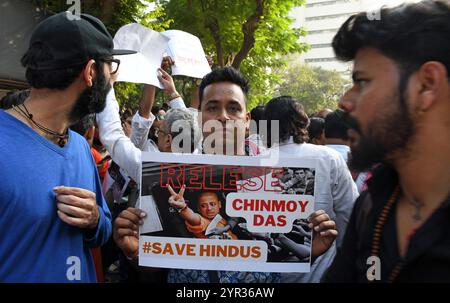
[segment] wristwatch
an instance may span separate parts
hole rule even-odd
[[[170,95],[169,93],[169,101],[173,100],[180,97],[180,96],[176,91],[174,93],[173,91]]]

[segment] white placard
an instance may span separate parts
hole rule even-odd
[[[115,48],[122,49],[129,49],[139,52],[136,54],[120,56],[121,64],[119,70],[118,81],[149,84],[161,88],[163,88],[157,77],[157,70],[160,66],[164,55],[168,47],[168,38],[159,33],[139,24],[129,24],[120,28],[117,32],[114,38],[114,42]]]
[[[139,266],[216,270],[261,271],[266,272],[310,272],[311,253],[312,231],[306,218],[313,212],[315,201],[314,196],[317,159],[311,158],[280,158],[268,167],[263,157],[244,157],[197,155],[188,155],[153,153],[143,153],[141,202],[152,196],[161,220],[162,231],[146,233],[140,230],[139,253]],[[171,204],[174,199],[181,203]]]
[[[200,79],[212,71],[207,60],[200,40],[195,36],[186,32],[178,30],[169,30],[162,33],[162,34],[170,39],[168,43],[169,47],[169,53],[176,64],[172,68],[172,75],[182,75]]]

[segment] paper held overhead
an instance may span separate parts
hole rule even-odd
[[[168,46],[168,39],[159,33],[139,24],[129,24],[120,28],[117,32],[114,38],[115,48],[123,47],[127,47],[138,52],[137,54],[122,56],[120,57],[121,63],[117,80],[127,82],[150,84],[160,88],[164,88],[157,78],[157,70],[160,66],[164,55]]]
[[[172,69],[172,75],[182,75],[195,78],[202,78],[212,70],[209,65],[200,40],[195,36],[186,32],[178,30],[169,30],[161,33],[166,37],[170,39],[168,43],[169,48],[168,52],[175,62],[175,64]]]
[[[195,78],[201,78],[211,71],[203,49],[200,40],[195,36],[185,32],[177,30],[172,30],[161,33],[152,30],[139,24],[129,24],[120,28],[117,32],[114,38],[115,48],[131,49],[137,51],[137,54],[122,56],[120,57],[121,63],[118,77],[118,81],[150,84],[160,88],[163,88],[157,77],[157,71],[165,55],[170,55],[176,64],[172,67],[172,75],[182,75]]]

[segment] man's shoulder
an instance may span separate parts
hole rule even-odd
[[[304,143],[303,146],[303,150],[309,154],[315,156],[315,157],[319,157],[331,159],[338,159],[341,157],[339,152],[329,147],[322,145],[316,145],[308,143]]]
[[[69,129],[68,131],[70,140],[72,141],[71,144],[79,148],[79,147],[88,148],[90,149],[88,144],[85,138],[76,132]]]
[[[69,129],[70,147],[71,150],[79,157],[86,157],[88,154],[90,159],[92,156],[91,150],[88,143],[84,137],[77,133]]]

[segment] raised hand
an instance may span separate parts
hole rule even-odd
[[[159,68],[158,71],[158,78],[164,88],[164,93],[169,96],[175,95],[173,94],[179,95],[176,90],[176,88],[173,79],[170,74],[169,74],[164,70],[161,68]]]
[[[185,186],[184,184],[178,193],[177,193],[174,191],[172,187],[168,184],[166,185],[171,195],[168,200],[168,202],[170,205],[171,206],[180,211],[180,210],[184,209],[187,205],[186,204],[183,196],[185,191]]]
[[[172,65],[173,66],[175,63],[175,61],[169,56],[164,56],[161,64],[161,68],[165,71],[168,71]]]

